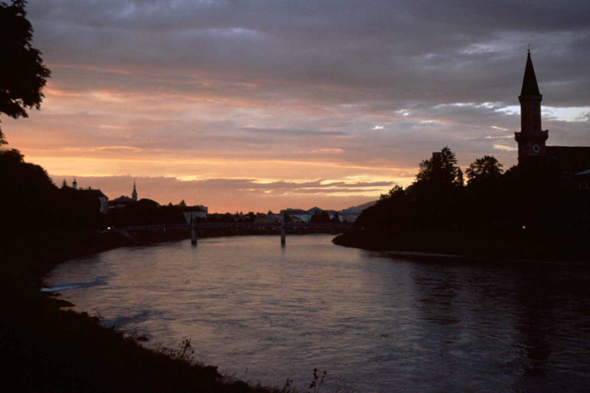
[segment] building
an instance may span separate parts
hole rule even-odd
[[[128,204],[136,202],[131,198],[126,196],[121,196],[119,197],[114,199],[110,201],[109,202],[109,207],[107,207],[111,210],[116,209],[122,209],[126,208]]]
[[[107,214],[109,207],[109,203],[108,198],[101,190],[97,189],[92,189],[89,187],[86,189],[78,189],[78,184],[75,176],[72,183],[72,187],[68,187],[65,178],[63,181],[62,186],[62,190],[70,191],[75,190],[76,194],[84,199],[89,200],[98,199],[99,203],[99,211],[103,214]]]
[[[269,213],[271,214],[265,214],[259,213],[256,215],[255,222],[258,223],[280,223],[282,218],[280,214],[275,214]]]
[[[194,219],[207,219],[208,213],[208,207],[201,205],[197,205],[195,206],[191,206],[183,208],[183,214],[188,225],[190,225]]]
[[[117,197],[119,198],[114,199],[108,203],[108,209],[110,210],[119,209],[123,209],[127,207],[130,203],[134,203],[138,201],[138,194],[136,188],[136,184],[135,179],[133,185],[132,195],[131,197],[123,196]]]
[[[543,97],[540,93],[529,49],[527,59],[521,92],[519,99],[521,107],[521,131],[515,133],[515,138],[518,144],[518,156],[519,166],[524,166],[542,164],[547,164],[556,169],[561,173],[564,186],[578,188],[577,176],[585,177],[584,172],[590,170],[590,147],[568,146],[545,146],[549,136],[549,130],[542,130],[541,115],[541,103]]]
[[[99,211],[103,214],[108,214],[109,203],[108,198],[101,190],[97,190],[89,188],[87,189],[81,189],[77,192],[83,193],[85,197],[91,199],[95,198],[99,200],[100,204]]]
[[[290,220],[294,222],[298,222],[307,223],[311,221],[312,214],[311,216],[308,212],[308,211],[301,209],[296,209],[288,208],[285,210],[281,210],[280,215],[282,216],[280,217],[285,217],[285,213],[289,218]]]

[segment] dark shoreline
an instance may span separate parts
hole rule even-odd
[[[509,263],[538,262],[590,264],[590,249],[587,245],[587,232],[557,233],[540,233],[517,231],[496,232],[492,233],[486,232],[451,230],[439,231],[434,230],[414,231],[397,231],[357,229],[337,236],[332,240],[335,245],[372,251],[385,252],[411,258],[448,259],[469,259],[483,263],[491,261]]]
[[[4,271],[0,279],[0,296],[4,309],[0,317],[0,345],[5,366],[0,383],[16,392],[128,392],[132,391],[151,392],[280,392],[279,388],[255,386],[219,374],[216,367],[207,366],[191,360],[191,348],[154,351],[140,345],[141,338],[126,335],[113,328],[102,327],[98,318],[64,309],[72,304],[59,298],[59,294],[42,292],[43,277],[61,263],[73,259],[117,248],[184,240],[191,236],[187,230],[172,231],[125,233],[113,231],[105,233],[45,233],[12,239],[2,266]],[[219,230],[200,234],[200,238],[245,235],[271,235],[263,231]],[[312,230],[297,230],[294,234],[327,233]],[[192,343],[197,350],[199,343]]]

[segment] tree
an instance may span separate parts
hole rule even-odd
[[[0,65],[0,112],[15,119],[22,117],[28,117],[27,109],[35,108],[40,110],[40,105],[44,96],[42,90],[51,72],[44,66],[41,56],[41,52],[31,46],[33,35],[33,29],[31,23],[26,19],[25,0],[13,0],[11,4],[0,2],[0,56],[1,60]],[[8,144],[0,127],[0,145]]]
[[[467,175],[469,185],[484,184],[488,184],[500,178],[503,172],[502,166],[495,157],[486,155],[482,158],[476,159],[476,161],[472,163],[466,171],[466,177]]]
[[[419,165],[420,167],[419,172],[416,176],[416,183],[429,183],[434,185],[459,187],[463,186],[463,174],[457,163],[456,155],[448,147],[444,147],[440,153],[427,160],[422,161]]]
[[[381,194],[380,197],[380,201],[389,199],[394,198],[401,193],[401,194],[405,194],[404,188],[398,185],[396,185],[386,194]]]
[[[412,201],[413,210],[405,215],[411,218],[413,225],[424,227],[441,228],[450,228],[458,225],[462,219],[461,200],[463,193],[463,174],[457,163],[456,155],[446,146],[440,152],[436,153],[429,159],[421,162],[419,172],[416,176],[416,181],[406,189],[406,194]]]
[[[325,211],[316,211],[314,215],[311,218],[311,222],[314,223],[329,223],[330,221],[329,213]]]

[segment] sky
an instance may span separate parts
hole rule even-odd
[[[10,147],[20,149],[27,161],[42,165],[58,185],[76,177],[80,187],[100,188],[110,199],[131,194],[134,179],[140,197],[164,203],[206,204],[210,212],[261,211],[318,207],[337,210],[374,200],[397,184],[405,187],[413,182],[419,163],[447,145],[456,154],[462,169],[484,155],[494,155],[507,169],[517,163],[514,134],[520,127],[518,100],[529,44],[543,102],[543,128],[549,130],[548,145],[590,146],[590,2],[586,0],[543,1],[485,0],[458,1],[386,0],[287,0],[172,0],[30,0],[26,8],[34,30],[34,41],[51,73],[41,110],[31,110],[27,119],[0,118]]]

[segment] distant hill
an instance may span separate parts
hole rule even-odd
[[[363,204],[347,208],[342,210],[343,211],[362,211],[374,205],[378,202],[376,199],[375,201],[371,201]]]

